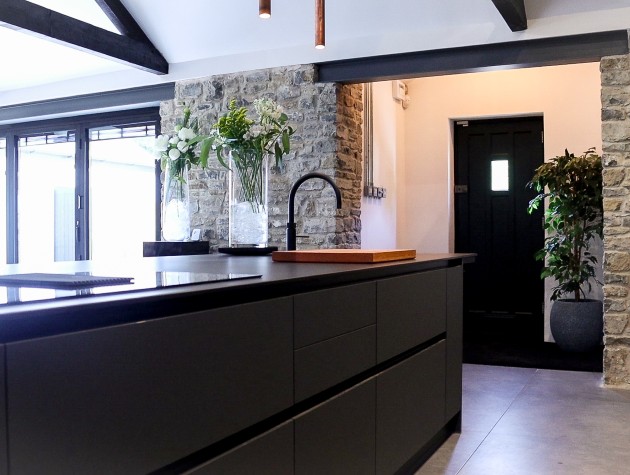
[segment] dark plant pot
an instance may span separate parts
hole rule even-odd
[[[602,343],[603,329],[603,305],[601,301],[588,299],[579,301],[561,299],[554,302],[551,309],[550,320],[551,332],[557,345],[565,351],[584,352],[597,348]]]

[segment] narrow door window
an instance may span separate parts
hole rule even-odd
[[[491,191],[509,191],[509,161],[506,159],[500,159],[496,160],[491,160]]]
[[[18,181],[17,204],[18,254],[20,263],[74,260],[76,224],[75,215],[75,131],[60,131],[36,135],[20,137],[18,141]]]

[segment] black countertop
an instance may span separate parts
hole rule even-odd
[[[151,319],[274,298],[340,285],[444,267],[473,261],[473,254],[421,254],[414,260],[370,264],[290,263],[273,262],[270,256],[249,257],[221,255],[178,256],[145,258],[134,262],[118,263],[103,263],[87,261],[52,263],[46,266],[10,265],[0,267],[1,275],[35,272],[64,273],[90,272],[96,275],[134,277],[137,281],[160,272],[214,274],[240,274],[261,276],[242,280],[186,284],[156,289],[144,288],[140,285],[102,288],[73,291],[56,291],[48,289],[19,289],[24,295],[23,301],[10,302],[7,296],[13,291],[13,300],[17,300],[17,289],[0,288],[0,295],[4,295],[4,303],[0,302],[0,343],[4,343],[74,331],[84,330]]]

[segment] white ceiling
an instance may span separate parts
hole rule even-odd
[[[326,7],[326,50],[314,50],[314,0],[272,0],[272,19],[262,20],[257,17],[258,0],[121,0],[170,65],[170,74],[161,76],[140,71],[107,59],[100,58],[5,28],[0,27],[0,42],[3,46],[3,67],[0,71],[0,106],[42,99],[124,88],[249,69],[469,45],[577,34],[630,28],[630,0],[525,0],[528,17],[528,30],[512,33],[490,0],[328,0]],[[113,31],[116,31],[93,0],[30,0],[35,3]]]

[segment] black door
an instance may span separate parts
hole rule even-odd
[[[543,284],[540,275],[542,264],[534,259],[535,252],[542,247],[544,236],[541,211],[531,216],[527,212],[527,205],[535,193],[525,187],[536,168],[543,163],[543,117],[457,122],[455,129],[455,252],[477,252],[475,264],[467,268],[465,280],[465,330],[467,338],[490,338],[506,340],[542,341],[544,325],[542,307],[544,296]]]

